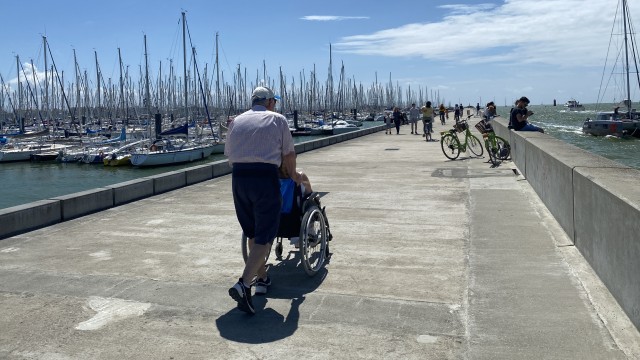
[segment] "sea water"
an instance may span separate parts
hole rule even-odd
[[[581,111],[568,111],[565,106],[537,105],[531,105],[527,108],[535,113],[529,118],[530,122],[545,129],[545,133],[553,137],[575,146],[633,168],[640,169],[640,139],[631,137],[627,138],[619,138],[614,136],[598,137],[582,133],[582,125],[587,118],[594,119],[598,111],[613,111],[614,104],[584,104],[585,110]],[[498,107],[498,114],[508,119],[510,107]]]

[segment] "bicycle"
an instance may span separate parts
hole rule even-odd
[[[454,128],[448,131],[441,132],[441,147],[444,154],[449,159],[454,160],[458,158],[461,151],[466,151],[467,147],[472,153],[478,157],[483,156],[483,147],[478,137],[472,134],[470,130],[467,122],[470,117],[468,119],[460,121],[454,125]],[[464,133],[464,143],[459,140],[458,133]]]
[[[508,141],[501,137],[496,135],[492,126],[485,118],[475,125],[475,128],[482,134],[484,141],[490,160],[494,167],[499,166],[502,161],[509,159],[510,155],[510,145]]]

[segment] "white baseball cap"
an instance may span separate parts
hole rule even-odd
[[[254,88],[252,95],[252,100],[259,99],[269,99],[274,98],[272,99],[280,100],[280,96],[274,94],[272,90],[270,88],[262,86],[261,86]]]

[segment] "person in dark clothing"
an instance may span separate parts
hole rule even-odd
[[[543,129],[532,124],[528,122],[528,118],[533,115],[533,112],[527,109],[526,107],[529,103],[529,99],[527,97],[523,96],[516,102],[516,106],[511,110],[510,117],[510,121],[509,126],[517,131],[536,131],[544,133]]]
[[[403,117],[401,112],[399,108],[398,107],[394,107],[392,116],[396,129],[398,135],[399,135],[399,131],[402,121]]]

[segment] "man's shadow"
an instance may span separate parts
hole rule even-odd
[[[317,289],[327,276],[328,272],[325,267],[321,268],[315,276],[311,277],[307,275],[300,260],[300,256],[297,250],[287,244],[288,240],[284,238],[283,245],[288,253],[283,254],[284,259],[281,261],[270,259],[270,265],[269,274],[272,279],[272,284],[269,288],[266,296],[253,296],[253,304],[256,310],[256,315],[249,315],[235,308],[219,317],[215,322],[220,334],[223,338],[237,342],[255,344],[273,342],[290,336],[297,330],[300,316],[299,308],[305,299],[305,295]],[[291,306],[288,313],[285,317],[273,309],[267,307],[268,299],[291,299]]]

